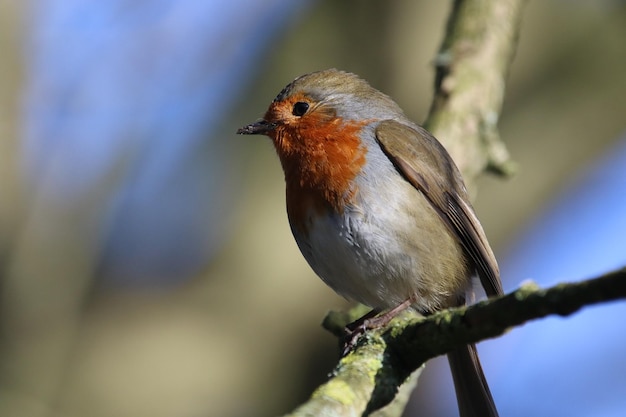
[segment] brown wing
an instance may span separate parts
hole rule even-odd
[[[460,173],[445,149],[429,132],[418,126],[414,128],[392,120],[384,120],[376,129],[377,140],[382,149],[406,180],[425,195],[445,223],[458,238],[467,255],[474,264],[487,295],[492,296],[503,294],[497,262],[479,222],[470,204]]]

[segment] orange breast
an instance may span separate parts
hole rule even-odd
[[[277,128],[272,138],[285,173],[287,206],[290,223],[302,233],[306,233],[310,222],[310,216],[344,212],[345,205],[350,203],[357,191],[354,181],[366,160],[366,150],[358,136],[364,125],[370,122],[348,122],[334,116],[333,112],[317,109],[303,117]],[[285,104],[290,108],[293,104]],[[296,96],[293,102],[298,101]]]

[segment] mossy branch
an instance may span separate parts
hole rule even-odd
[[[294,417],[311,416],[337,417],[369,415],[392,401],[401,386],[414,371],[420,369],[427,360],[446,353],[460,346],[499,336],[513,328],[529,321],[552,315],[568,316],[586,306],[626,298],[626,267],[600,277],[576,283],[560,284],[548,289],[540,289],[535,283],[526,283],[517,290],[507,295],[483,301],[468,307],[447,309],[427,317],[407,313],[394,320],[384,329],[368,332],[353,351],[341,359],[328,382],[322,385],[314,392],[309,401],[302,405],[288,416]],[[337,335],[341,335],[345,326],[351,319],[351,314],[330,312],[323,325]]]

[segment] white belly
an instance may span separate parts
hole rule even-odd
[[[314,271],[335,291],[345,297],[376,308],[391,308],[412,297],[417,297],[413,307],[421,311],[433,311],[453,303],[457,296],[466,291],[469,283],[468,269],[460,246],[444,227],[438,216],[423,196],[403,180],[398,187],[372,195],[360,193],[358,206],[346,209],[344,213],[325,216],[311,213],[312,223],[306,237],[294,230],[294,235],[303,254]]]

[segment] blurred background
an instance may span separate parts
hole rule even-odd
[[[429,1],[233,0],[227,2],[96,0],[0,1],[0,416],[64,416],[133,417],[282,415],[293,408],[326,378],[337,358],[336,340],[319,326],[327,310],[347,307],[308,268],[291,237],[285,212],[282,171],[268,139],[235,136],[235,129],[259,117],[284,85],[302,73],[333,66],[355,72],[395,98],[413,120],[424,121],[432,97],[433,59],[441,41],[450,3]],[[510,291],[529,278],[544,286],[589,277],[626,264],[626,2],[615,0],[547,0],[527,3],[517,56],[513,64],[500,123],[501,134],[520,170],[511,181],[486,176],[479,181],[476,208],[500,261],[505,288]],[[620,321],[626,312],[624,302],[589,308],[569,319],[554,318],[532,323],[479,346],[493,394],[503,416],[618,416],[626,411],[626,342]],[[454,394],[445,358],[429,363],[406,415],[455,416]]]

